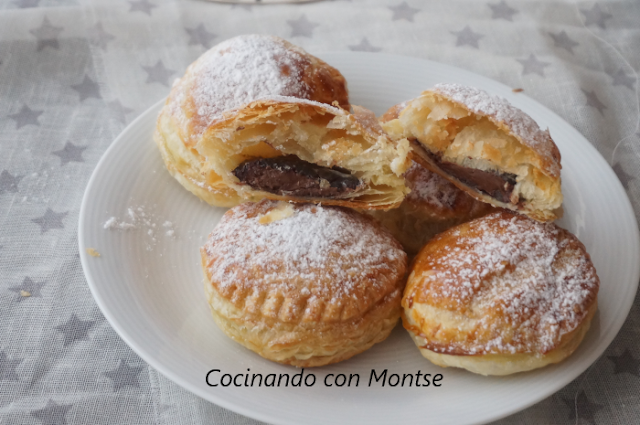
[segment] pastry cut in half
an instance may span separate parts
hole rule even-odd
[[[463,368],[482,375],[504,375],[531,370],[562,361],[574,352],[584,337],[597,308],[598,276],[584,245],[571,233],[551,223],[541,223],[511,212],[501,211],[474,220],[443,232],[430,241],[414,259],[403,297],[403,323],[424,357],[437,365]]]
[[[400,316],[400,304],[406,276],[407,258],[399,243],[381,226],[371,218],[346,208],[264,200],[257,203],[244,203],[227,211],[201,250],[206,295],[215,321],[222,331],[234,340],[265,358],[276,362],[303,367],[320,366],[345,360],[384,340],[395,326]]]
[[[207,160],[197,151],[196,146],[206,129],[214,123],[224,119],[225,113],[267,96],[288,96],[307,99],[348,108],[349,104],[346,81],[339,71],[301,49],[278,37],[261,35],[243,35],[224,41],[206,52],[187,68],[184,76],[176,81],[159,116],[154,137],[168,170],[185,188],[212,205],[228,207],[238,204],[242,199],[212,168],[203,166]]]
[[[560,154],[548,131],[542,131],[533,119],[504,99],[478,89],[457,84],[439,84],[414,99],[392,108],[383,118],[383,127],[394,141],[406,138],[412,142],[414,159],[443,176],[479,200],[524,214],[538,221],[553,221],[562,215],[561,173]]]
[[[225,115],[224,119],[210,125],[194,147],[204,159],[201,169],[206,173],[212,172],[219,176],[222,184],[233,190],[244,200],[255,201],[265,198],[285,201],[318,203],[364,209],[389,209],[399,205],[408,191],[402,176],[408,167],[410,146],[407,140],[393,143],[379,125],[373,113],[355,105],[353,114],[334,106],[291,97],[273,97],[255,101]]]

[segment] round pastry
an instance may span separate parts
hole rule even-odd
[[[195,148],[206,128],[213,123],[222,119],[224,112],[234,109],[265,96],[281,95],[308,99],[348,108],[349,104],[345,79],[337,70],[314,56],[278,37],[259,35],[243,35],[222,42],[205,53],[188,68],[184,76],[175,82],[166,103],[159,116],[154,137],[169,172],[187,189],[208,203],[218,206],[234,206],[242,200],[210,167],[202,167],[206,161]]]
[[[408,141],[392,142],[381,128],[372,112],[364,108],[354,106],[354,114],[327,104],[296,98],[275,96],[253,102],[243,107],[224,114],[224,118],[210,125],[194,147],[205,160],[201,170],[211,170],[221,178],[223,182],[245,200],[256,201],[264,198],[296,202],[310,202],[364,209],[386,209],[398,206],[408,191],[402,176],[408,167],[410,147]]]
[[[432,238],[437,234],[457,225],[497,210],[489,204],[478,201],[441,176],[429,170],[418,163],[414,161],[404,176],[406,185],[411,191],[398,208],[385,211],[370,211],[370,215],[378,219],[402,244],[409,255],[414,255]]]
[[[534,369],[562,361],[576,349],[585,335],[596,310],[599,279],[584,245],[571,233],[552,224],[544,224],[503,210],[460,225],[438,235],[425,246],[414,260],[403,298],[403,323],[424,356],[436,365],[457,367],[485,375],[505,375]]]
[[[400,111],[392,110],[389,115],[397,114],[398,118],[388,120],[382,125],[394,140],[406,138],[414,144],[414,158],[430,169],[440,174],[479,200],[522,213],[539,221],[552,221],[560,216],[562,200],[560,173],[561,169],[560,154],[548,131],[542,131],[534,120],[502,98],[490,95],[481,90],[456,84],[439,84],[432,89],[424,92],[417,98],[407,102]]]
[[[216,323],[231,338],[269,360],[302,367],[319,366],[347,359],[369,348],[387,337],[400,317],[400,304],[408,260],[399,243],[384,229],[371,218],[347,209],[306,204],[294,204],[264,200],[258,203],[245,203],[231,209],[225,214],[201,251],[206,293]]]

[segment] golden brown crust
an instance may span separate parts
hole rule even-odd
[[[228,40],[210,49],[190,66],[183,77],[175,82],[165,105],[160,114],[154,138],[159,147],[168,170],[181,184],[194,194],[212,205],[228,207],[238,204],[242,200],[233,189],[226,184],[214,170],[202,168],[205,158],[194,148],[205,130],[211,123],[223,118],[224,113],[264,96],[281,95],[293,96],[339,106],[348,109],[349,105],[346,81],[339,71],[294,45],[275,36],[245,35]],[[243,73],[242,78],[238,78],[238,72]]]
[[[217,323],[232,338],[261,355],[274,361],[301,366],[313,366],[335,362],[353,356],[387,337],[400,315],[400,301],[406,270],[407,259],[398,242],[372,219],[347,209],[301,204],[288,204],[265,200],[256,204],[242,204],[228,211],[201,251],[207,296]]]
[[[560,362],[557,352],[567,356],[576,348],[575,338],[584,336],[582,328],[586,326],[595,311],[599,280],[589,256],[581,242],[571,233],[552,224],[539,224],[525,217],[506,212],[497,212],[461,225],[440,234],[425,246],[414,260],[403,300],[405,326],[420,343],[420,347],[437,354],[460,356],[511,355],[530,354],[537,358],[547,355]],[[517,365],[508,370],[518,371]]]
[[[379,123],[385,123],[398,118],[400,113],[407,105],[408,101],[404,101],[389,108],[379,119]]]

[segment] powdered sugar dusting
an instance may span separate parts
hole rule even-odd
[[[489,117],[494,123],[506,125],[517,138],[523,143],[549,159],[548,173],[555,177],[560,176],[560,156],[557,148],[550,135],[548,130],[543,131],[533,119],[521,110],[512,105],[504,98],[489,94],[479,89],[458,84],[437,84],[432,90],[442,95],[457,103],[461,104],[473,113]]]
[[[272,36],[244,35],[227,40],[215,46],[200,57],[189,71],[198,77],[194,80],[193,95],[197,113],[209,123],[220,117],[222,113],[263,97],[273,95],[280,95],[307,98],[311,90],[301,77],[304,66],[300,66],[308,61],[297,48],[286,46],[283,40]]]
[[[277,207],[278,203],[273,201],[263,201],[257,204],[245,203],[228,211],[211,234],[204,248],[206,254],[211,261],[208,268],[212,281],[223,294],[226,290],[276,292],[287,298],[304,298],[309,305],[319,301],[328,305],[349,302],[356,304],[366,301],[368,308],[384,294],[399,289],[399,280],[405,273],[406,255],[394,238],[370,220],[357,213],[345,209],[304,204],[293,204],[294,214],[285,218],[265,224],[260,224],[260,216]]]
[[[426,277],[431,301],[447,308],[462,312],[477,321],[473,331],[475,343],[467,354],[534,352],[545,353],[555,348],[563,335],[574,330],[582,321],[596,298],[599,282],[594,267],[580,242],[568,232],[552,224],[543,224],[524,217],[508,213],[495,213],[470,223],[464,232],[457,227],[446,236],[448,242],[438,253],[427,260],[426,269],[435,272]]]

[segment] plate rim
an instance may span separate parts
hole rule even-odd
[[[294,424],[285,417],[276,417],[227,400],[214,393],[202,394],[200,388],[180,376],[160,362],[130,335],[113,312],[107,307],[91,272],[91,264],[86,250],[84,228],[87,220],[88,200],[90,192],[98,179],[101,171],[108,163],[109,158],[131,131],[137,127],[151,115],[157,115],[167,98],[163,98],[153,104],[142,112],[122,130],[102,155],[93,171],[84,191],[78,219],[78,245],[82,269],[93,298],[110,325],[118,335],[140,358],[167,378],[198,397],[244,416],[269,423]],[[545,399],[573,381],[596,363],[617,336],[627,320],[637,292],[640,278],[640,262],[638,262],[632,273],[636,282],[633,287],[633,293],[620,311],[624,311],[624,319],[616,331],[602,338],[608,341],[603,350],[586,366],[568,380],[554,381],[549,391],[528,400],[510,409],[504,409],[498,414],[471,423],[484,423],[501,419],[521,411]],[[511,90],[508,86],[498,81],[466,69],[443,63],[417,57],[384,53],[330,51],[314,52],[313,54],[330,63],[336,57],[373,57],[420,62],[424,65],[432,65],[444,70],[456,73],[471,74],[487,83]],[[624,204],[620,209],[631,216],[634,227],[632,240],[634,252],[640,256],[640,233],[634,210],[628,195],[619,179],[605,158],[587,138],[563,118],[551,109],[525,94],[519,94],[563,123],[582,137],[587,143],[587,150],[605,165],[624,197]]]

